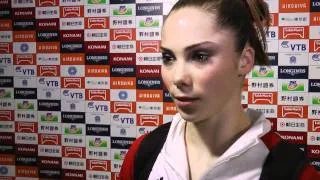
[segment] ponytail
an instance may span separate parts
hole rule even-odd
[[[271,21],[271,19],[269,13],[268,5],[262,0],[245,0],[251,14],[253,23],[252,25],[254,26],[255,32],[253,35],[253,37],[249,39],[251,45],[257,47],[256,52],[256,63],[260,64],[261,65],[266,65],[268,61],[268,58],[265,52],[267,52],[267,47],[266,32],[268,31]]]

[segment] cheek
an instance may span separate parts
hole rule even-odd
[[[216,94],[221,90],[221,85],[220,85],[223,80],[222,78],[223,77],[218,74],[213,74],[205,73],[208,75],[204,75],[200,77],[195,78],[197,79],[196,81],[198,85],[198,87],[202,89],[207,94],[211,93]]]
[[[163,82],[167,89],[169,88],[171,80],[169,79],[171,79],[171,75],[169,71],[165,68],[162,66],[161,71],[161,75]]]
[[[236,83],[235,82],[235,73],[234,68],[228,68],[221,66],[217,67],[207,68],[209,69],[204,69],[198,77],[195,77],[197,80],[199,86],[204,88],[203,89],[207,92],[205,93],[211,93],[216,95],[230,93]]]

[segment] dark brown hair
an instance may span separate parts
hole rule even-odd
[[[247,41],[255,51],[255,64],[262,65],[268,65],[268,57],[266,53],[267,48],[266,35],[271,19],[269,14],[268,5],[262,0],[179,0],[172,8],[168,15],[169,17],[171,13],[184,7],[198,7],[214,15],[218,18],[216,20],[217,24],[224,28],[228,28],[235,33],[236,41],[236,50],[241,53],[244,48]]]

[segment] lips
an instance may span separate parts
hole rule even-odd
[[[195,97],[181,96],[178,96],[174,97],[174,98],[180,101],[187,101],[185,102],[192,101],[200,99]]]
[[[190,106],[196,103],[196,102],[200,99],[195,97],[181,96],[175,96],[174,98],[174,102],[175,102],[177,106],[183,107]]]

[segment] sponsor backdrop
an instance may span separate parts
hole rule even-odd
[[[0,175],[2,179],[69,179],[117,179],[123,159],[131,143],[138,137],[171,120],[176,110],[161,80],[160,29],[174,1],[167,0],[0,0]],[[293,142],[307,151],[313,165],[320,171],[320,7],[320,0],[267,0],[271,10],[272,24],[268,36],[270,66],[258,66],[247,76],[243,94],[243,106],[257,109],[263,112],[273,123],[273,130],[278,131],[283,138]]]

